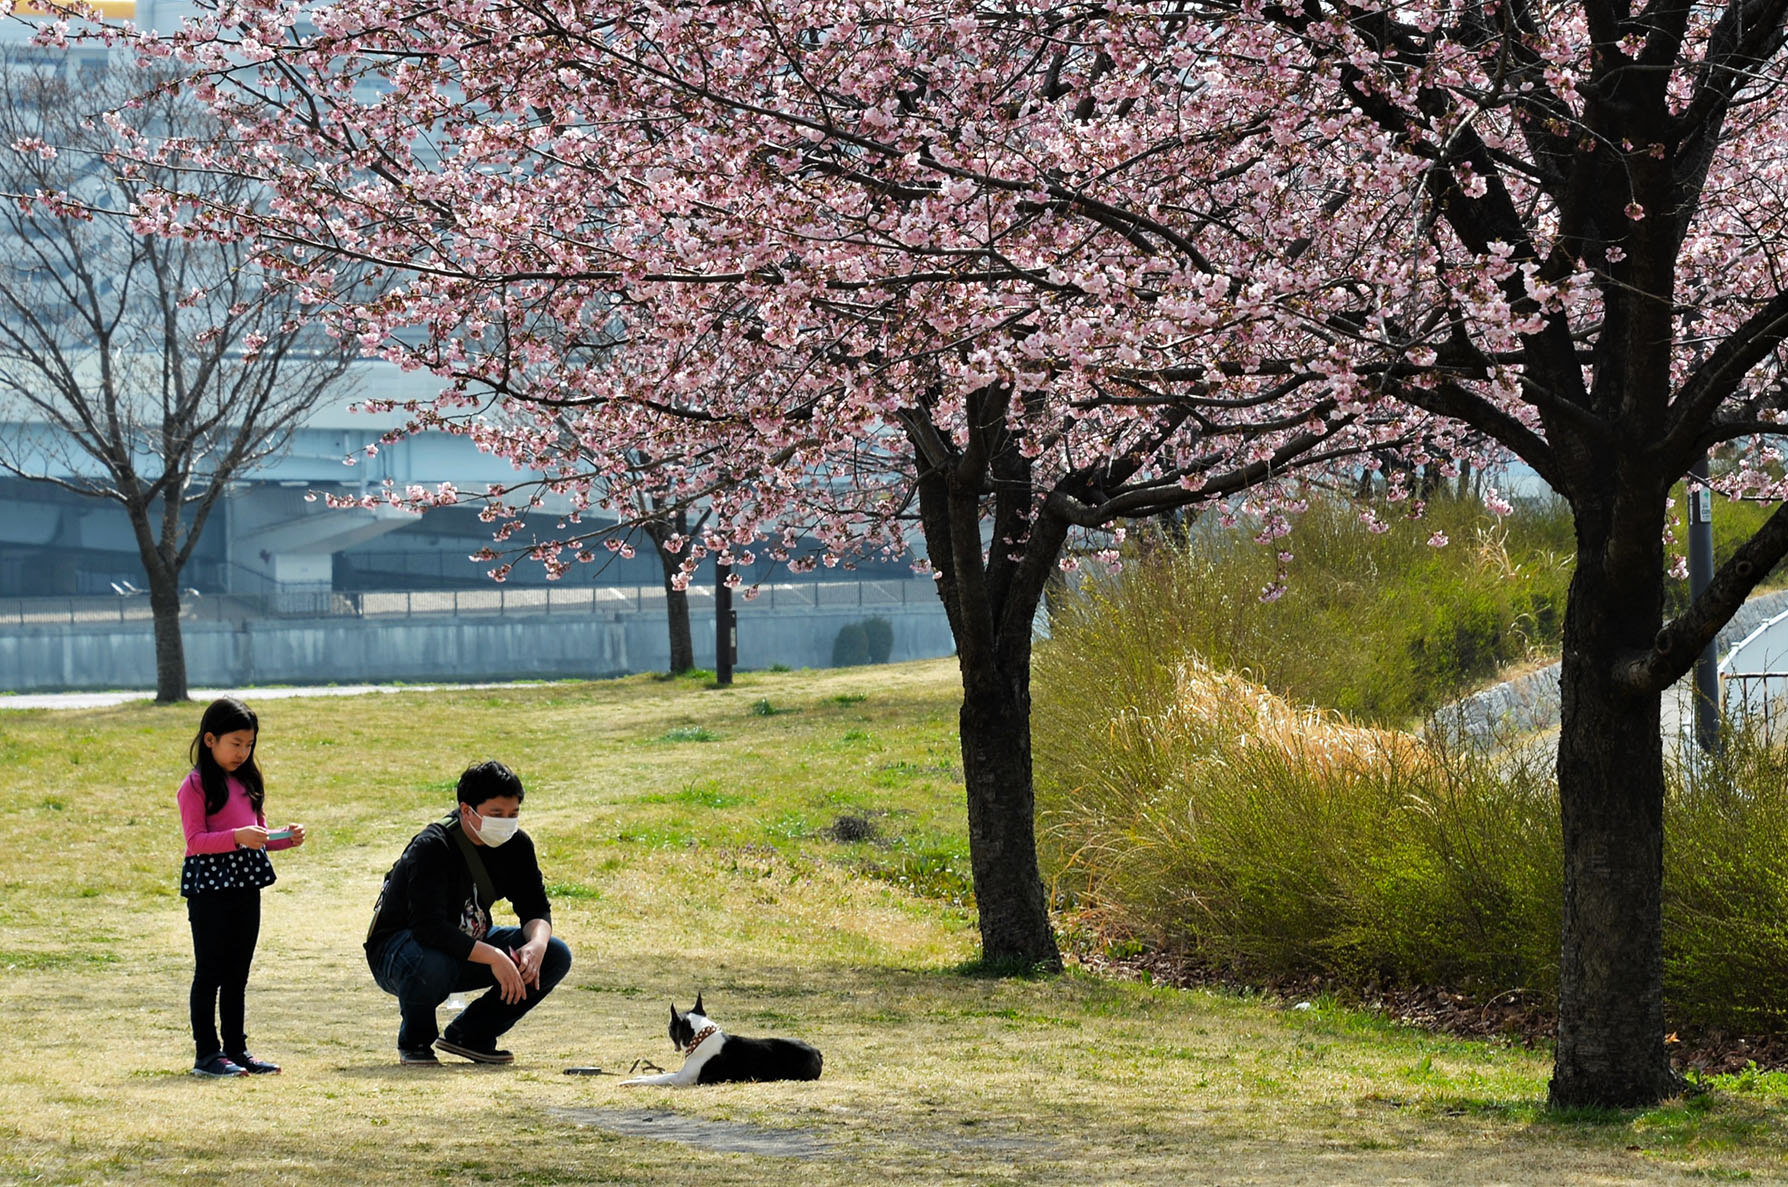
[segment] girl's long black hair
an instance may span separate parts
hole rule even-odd
[[[241,730],[253,731],[258,735],[258,717],[248,706],[238,699],[225,697],[213,701],[204,712],[198,733],[191,746],[190,756],[200,776],[207,814],[215,814],[223,808],[228,799],[227,780],[229,774],[216,761],[209,747],[203,743],[207,732],[215,737]],[[243,786],[256,813],[263,810],[264,796],[263,779],[251,749],[249,758],[232,774]]]

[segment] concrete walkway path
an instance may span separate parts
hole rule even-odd
[[[323,686],[249,688],[226,690],[190,689],[189,696],[193,702],[203,704],[222,696],[234,696],[244,700],[329,696],[353,696],[370,694],[537,686],[540,681],[517,681],[464,684],[331,685]],[[83,709],[111,707],[133,701],[153,700],[153,690],[9,694],[0,694],[0,710]]]

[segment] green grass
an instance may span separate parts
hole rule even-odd
[[[1074,593],[1050,599],[1050,640],[1038,648],[1040,682],[1048,683],[1052,652],[1063,646],[1107,655],[1112,682],[1145,698],[1160,691],[1176,659],[1194,653],[1218,668],[1239,670],[1294,702],[1335,709],[1358,721],[1409,728],[1463,693],[1493,682],[1511,670],[1556,660],[1575,551],[1569,511],[1559,500],[1527,501],[1500,519],[1474,499],[1435,498],[1415,517],[1408,502],[1370,505],[1383,531],[1368,529],[1362,504],[1314,493],[1305,512],[1289,517],[1290,534],[1263,547],[1244,526],[1225,527],[1208,515],[1177,536],[1147,527],[1134,537],[1118,573],[1083,572]],[[1776,505],[1714,498],[1714,563],[1722,564],[1764,523]],[[1686,549],[1686,504],[1680,483],[1673,498],[1676,554]],[[1688,581],[1665,579],[1666,612],[1678,613],[1688,604]],[[1782,585],[1788,570],[1779,566],[1761,584]],[[1268,588],[1280,588],[1280,597],[1262,600]]]
[[[1728,499],[1715,495],[1711,508],[1714,565],[1716,569],[1727,561],[1764,523],[1780,504]],[[1685,484],[1679,482],[1671,493],[1671,514],[1674,520],[1672,553],[1686,553],[1689,516]],[[1678,614],[1689,605],[1689,583],[1686,578],[1667,580],[1665,614]],[[1778,565],[1759,583],[1765,587],[1780,587],[1788,576],[1788,567]]]
[[[1776,1077],[1718,1078],[1711,1097],[1640,1113],[1559,1121],[1542,1112],[1547,1053],[1437,1038],[1323,1002],[1304,1012],[1260,995],[1191,992],[1088,975],[995,979],[979,971],[967,883],[954,661],[878,667],[875,696],[848,702],[861,673],[743,674],[729,690],[648,677],[481,692],[284,700],[259,706],[271,816],[307,823],[312,840],[277,860],[248,1002],[253,1049],[287,1066],[280,1078],[214,1084],[192,1080],[184,1006],[192,956],[176,882],[181,841],[172,801],[199,706],[0,712],[0,768],[11,794],[0,800],[0,1007],[11,1022],[0,1070],[0,1181],[43,1183],[377,1183],[443,1182],[784,1184],[1581,1182],[1650,1183],[1781,1177],[1788,1101]],[[395,1004],[373,986],[358,947],[380,878],[414,830],[451,804],[451,779],[484,756],[510,762],[528,785],[522,821],[541,849],[561,934],[577,960],[560,991],[509,1038],[516,1066],[413,1072],[394,1063]],[[739,1032],[800,1035],[826,1052],[817,1084],[621,1091],[613,1078],[560,1075],[567,1064],[673,1063],[663,1028],[667,1001],[687,1006],[699,989],[717,1018]],[[805,1134],[824,1145],[812,1158],[744,1154],[614,1131],[620,1113]],[[848,815],[874,822],[873,836],[841,842],[834,825]],[[661,741],[671,725],[711,731],[700,746]],[[749,712],[759,698],[801,711],[764,717]]]
[[[658,740],[666,742],[710,742],[718,740],[721,735],[704,726],[678,726],[666,731]]]

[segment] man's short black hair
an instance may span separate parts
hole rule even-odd
[[[512,797],[519,802],[525,797],[521,779],[502,763],[492,759],[468,766],[458,781],[458,800],[475,808],[493,798]]]

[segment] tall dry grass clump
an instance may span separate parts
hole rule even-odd
[[[1050,756],[1040,785],[1046,862],[1064,899],[1111,928],[1254,977],[1314,972],[1351,979],[1387,979],[1546,989],[1553,981],[1557,953],[1560,852],[1556,807],[1544,779],[1400,732],[1357,726],[1330,712],[1299,708],[1246,679],[1187,659],[1173,666],[1165,695],[1148,708],[1134,701],[1076,714],[1046,697],[1040,704],[1038,752]]]
[[[1673,1017],[1683,1023],[1715,1026],[1747,1033],[1788,1034],[1788,752],[1758,732],[1728,728],[1725,746],[1717,758],[1673,771],[1665,809],[1665,991]]]
[[[1210,967],[1254,978],[1313,974],[1362,987],[1372,983],[1437,984],[1489,993],[1520,988],[1542,996],[1555,992],[1563,853],[1551,753],[1544,746],[1483,751],[1449,745],[1444,729],[1425,736],[1352,724],[1335,712],[1299,707],[1239,674],[1215,671],[1193,657],[1154,666],[1113,642],[1065,653],[1059,634],[1041,668],[1035,722],[1042,855],[1060,904],[1101,933],[1188,955]],[[1731,728],[1721,757],[1672,769],[1666,806],[1665,987],[1672,1024],[1756,1034],[1788,1034],[1788,754],[1755,735]]]

